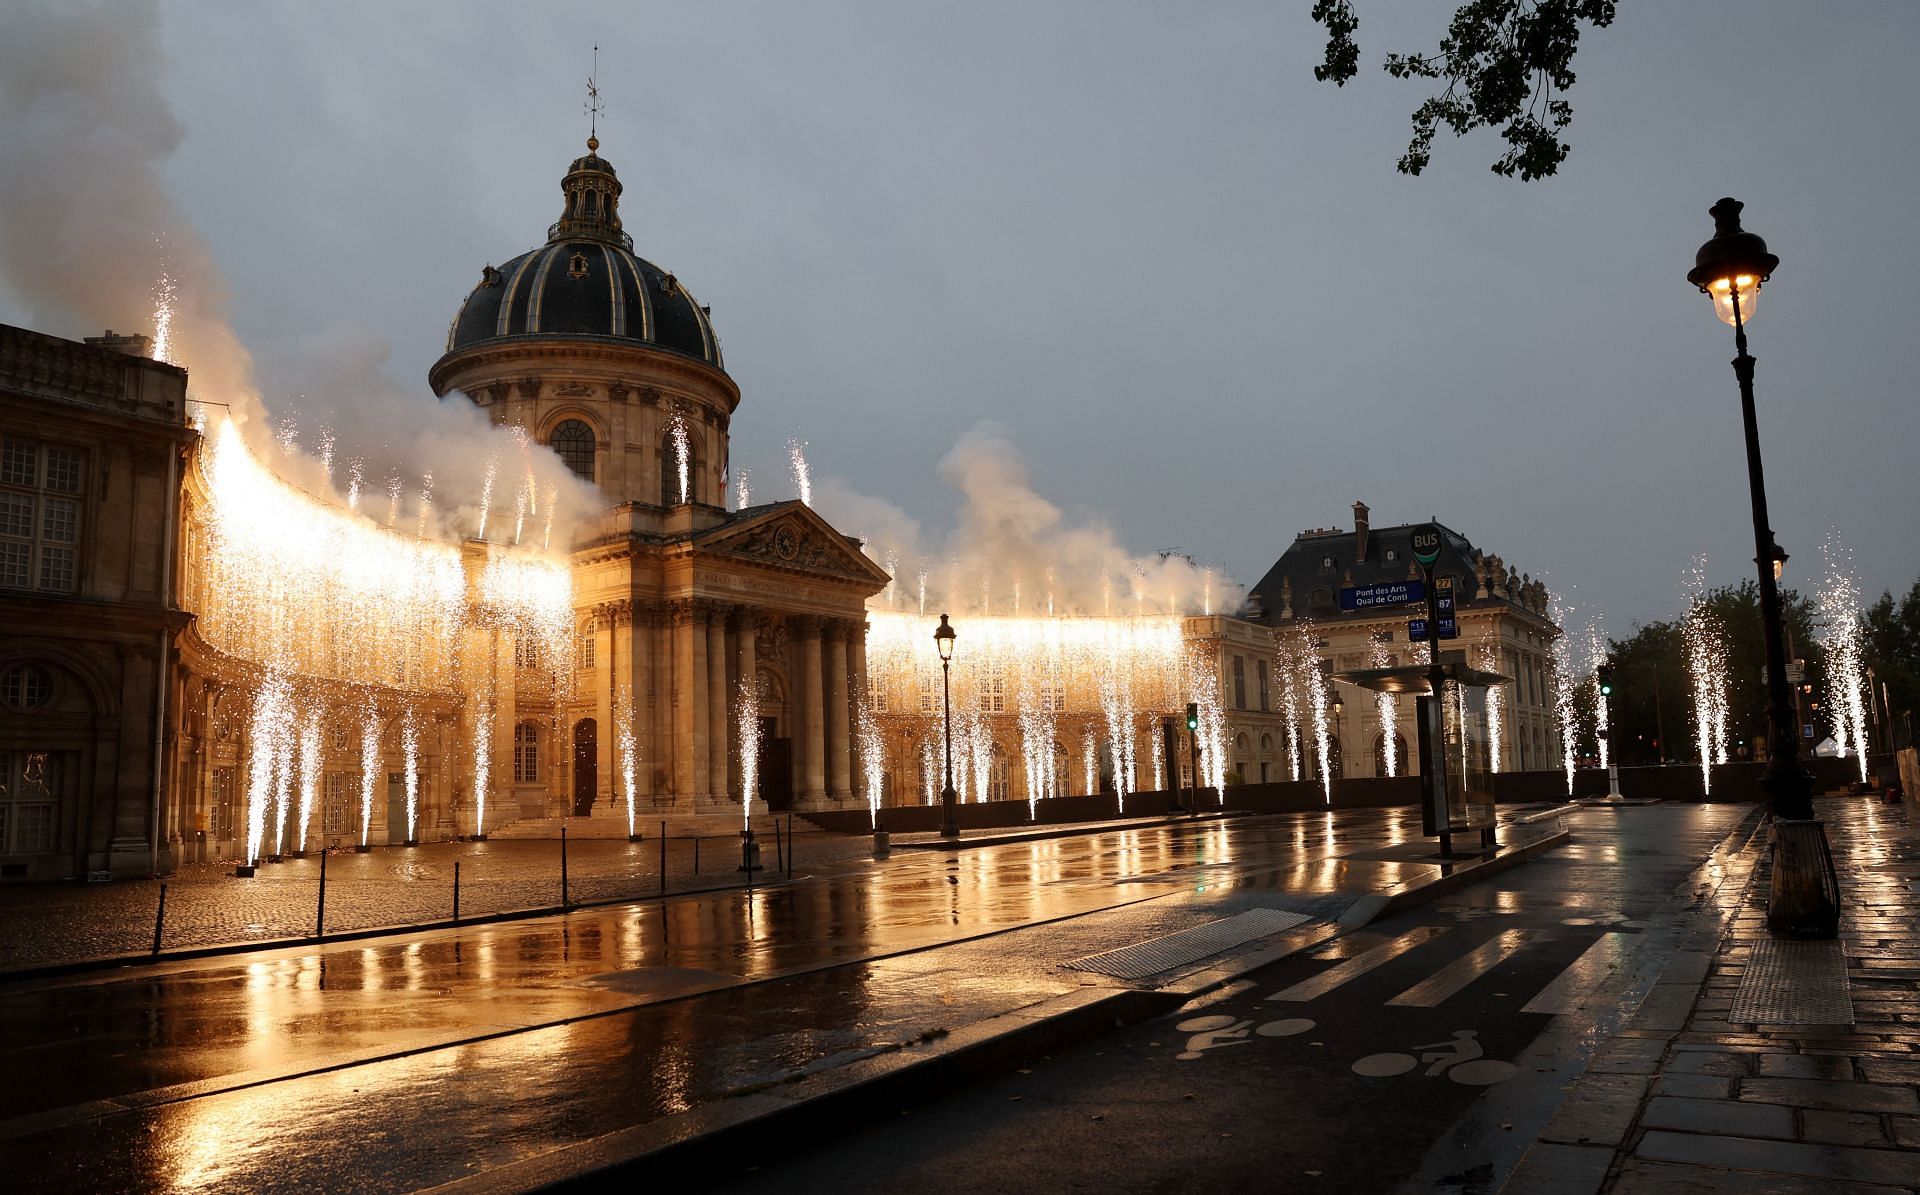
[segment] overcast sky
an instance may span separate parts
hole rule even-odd
[[[479,270],[538,244],[560,208],[559,176],[586,136],[582,97],[592,43],[601,45],[602,149],[627,185],[622,214],[640,253],[676,273],[712,311],[744,400],[733,425],[733,463],[755,468],[757,499],[787,496],[780,445],[803,436],[816,472],[896,503],[935,530],[953,497],[933,468],[960,435],[985,419],[1007,424],[1033,466],[1037,487],[1080,519],[1106,520],[1136,552],[1178,546],[1251,585],[1303,527],[1346,524],[1356,498],[1384,525],[1434,516],[1605,616],[1609,631],[1678,613],[1688,561],[1705,551],[1715,584],[1750,576],[1751,537],[1730,332],[1684,279],[1718,196],[1733,194],[1782,262],[1751,331],[1774,524],[1804,586],[1830,530],[1851,544],[1869,597],[1920,573],[1913,475],[1920,410],[1913,397],[1920,160],[1920,6],[1907,3],[1629,3],[1579,50],[1572,154],[1555,180],[1525,184],[1491,174],[1497,137],[1441,138],[1425,177],[1394,172],[1421,89],[1378,71],[1383,52],[1429,47],[1453,4],[1360,1],[1362,75],[1342,91],[1311,79],[1323,43],[1307,3],[873,3],[854,4],[174,4],[162,6],[160,88],[186,134],[163,168],[179,211],[209,242],[270,406],[327,412],[327,387],[376,362],[405,402],[432,402],[424,377]],[[0,321],[33,322],[32,303],[0,291]]]

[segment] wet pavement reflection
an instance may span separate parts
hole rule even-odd
[[[352,1185],[366,1190],[409,1190],[872,1053],[1103,979],[1058,969],[1064,960],[1261,904],[1331,914],[1355,897],[1437,873],[1436,864],[1339,858],[1418,836],[1417,815],[1393,810],[1207,822],[941,853],[921,852],[789,885],[582,912],[555,918],[160,967],[145,973],[0,988],[0,1119],[0,1163],[27,1188],[253,1190],[339,1184],[350,1158]],[[1009,934],[984,943],[910,954],[986,934]]]

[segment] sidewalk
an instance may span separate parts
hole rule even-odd
[[[1861,797],[1816,800],[1816,815],[1825,821],[1841,885],[1843,904],[1839,942],[1775,942],[1765,928],[1768,876],[1765,828],[1738,854],[1683,931],[1681,946],[1625,1029],[1598,1050],[1561,1108],[1502,1188],[1506,1194],[1741,1192],[1876,1195],[1920,1187],[1920,897],[1920,829],[1906,807]]]

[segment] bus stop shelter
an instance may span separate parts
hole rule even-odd
[[[1492,787],[1493,761],[1489,698],[1494,688],[1512,679],[1499,673],[1476,669],[1456,660],[1437,663],[1338,672],[1332,677],[1365,690],[1416,696],[1423,834],[1439,838],[1442,856],[1452,856],[1452,835],[1479,831],[1483,848],[1495,847],[1495,805]]]

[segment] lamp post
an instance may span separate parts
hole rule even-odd
[[[1786,555],[1775,541],[1769,522],[1757,428],[1753,383],[1755,359],[1748,354],[1745,326],[1753,313],[1757,293],[1779,264],[1761,237],[1741,229],[1741,203],[1729,196],[1709,209],[1716,222],[1715,236],[1700,248],[1687,280],[1712,299],[1719,317],[1735,329],[1736,355],[1732,363],[1741,398],[1766,661],[1768,732],[1766,770],[1761,783],[1772,813],[1771,886],[1768,909],[1768,929],[1777,936],[1837,937],[1838,901],[1837,880],[1823,824],[1812,816],[1812,779],[1802,766],[1788,683],[1778,576]]]
[[[953,782],[950,681],[950,667],[956,636],[947,614],[943,613],[934,634],[937,649],[942,663],[945,758],[945,781],[941,796],[942,815],[940,837],[956,839],[960,836],[956,818],[956,795]]]

